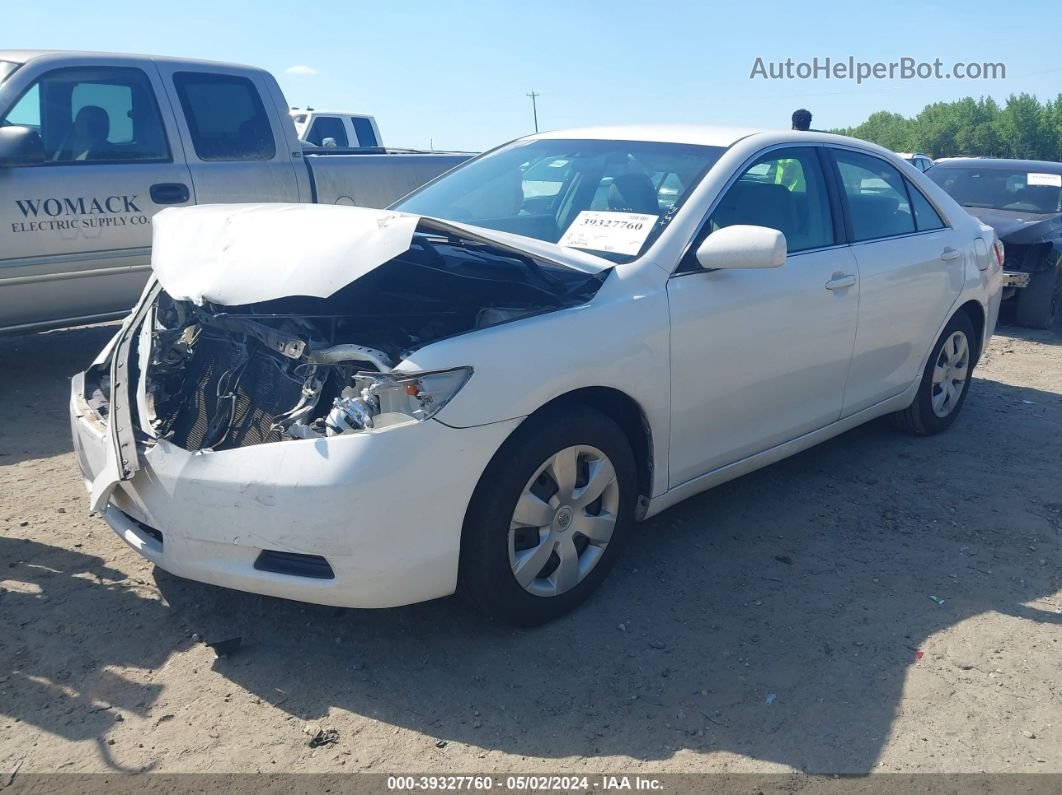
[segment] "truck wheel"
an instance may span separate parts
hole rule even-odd
[[[472,499],[463,528],[458,589],[490,617],[521,626],[536,626],[565,614],[586,599],[603,580],[618,554],[632,522],[637,490],[634,457],[624,432],[608,417],[588,407],[568,406],[531,419],[518,429],[493,458],[481,478]]]
[[[907,409],[892,415],[895,424],[902,429],[924,436],[933,435],[944,431],[954,422],[962,407],[968,390],[976,356],[976,332],[967,314],[960,310],[952,317],[934,346],[925,368],[916,397]]]
[[[1028,286],[1017,291],[1016,300],[1016,319],[1020,326],[1041,329],[1048,329],[1053,327],[1062,297],[1062,270],[1051,269],[1032,273]]]

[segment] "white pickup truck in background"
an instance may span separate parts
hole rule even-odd
[[[384,207],[465,160],[468,154],[394,153],[375,147],[362,152],[303,148],[277,81],[265,70],[243,66],[161,57],[79,52],[0,50],[0,332],[39,330],[115,318],[127,313],[145,284],[149,270],[152,216],[164,207],[211,203],[296,202]]]
[[[325,148],[356,149],[375,148],[384,146],[375,118],[368,115],[336,111],[321,111],[310,108],[304,109],[292,108],[290,114],[295,126],[297,137],[307,145]]]

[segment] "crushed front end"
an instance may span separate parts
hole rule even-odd
[[[410,353],[434,341],[587,302],[603,277],[553,268],[507,251],[443,236],[417,235],[408,251],[325,297],[294,295],[238,305],[174,297],[155,279],[98,361],[72,382],[71,417],[75,445],[94,509],[135,550],[175,575],[247,591],[324,604],[358,607],[394,606],[442,596],[455,590],[462,518],[481,472],[520,420],[452,429],[435,416],[476,375],[464,364],[432,372],[411,371],[403,362]]]

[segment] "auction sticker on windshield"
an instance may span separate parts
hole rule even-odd
[[[1062,174],[1038,173],[1029,173],[1027,176],[1027,186],[1045,186],[1062,187]]]
[[[634,255],[638,253],[658,219],[658,215],[625,212],[603,211],[587,211],[583,210],[576,218],[558,241],[559,245],[575,248],[630,255]]]

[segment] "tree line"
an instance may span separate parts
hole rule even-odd
[[[883,111],[874,113],[858,126],[833,130],[838,133],[874,142],[894,151],[923,152],[935,158],[954,156],[978,156],[1062,161],[1062,95],[1042,103],[1033,95],[1023,93],[1010,96],[1002,107],[992,98],[966,98],[952,102],[939,102],[928,105],[914,117]]]

